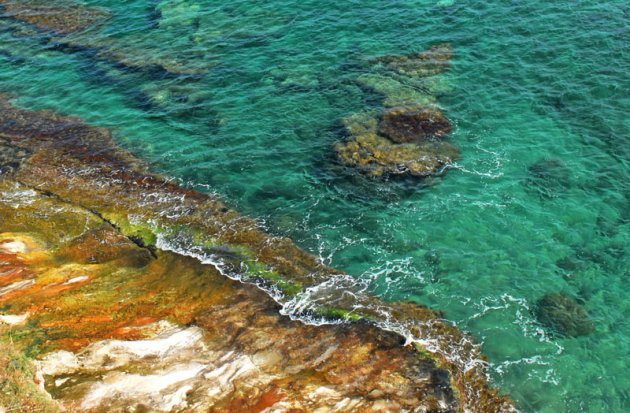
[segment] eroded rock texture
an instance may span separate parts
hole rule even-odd
[[[179,187],[167,179],[146,172],[141,163],[115,146],[106,130],[90,127],[77,119],[19,109],[4,101],[0,106],[0,141],[2,146],[25,151],[20,162],[0,177],[0,323],[11,326],[11,344],[36,361],[38,382],[67,411],[201,411],[229,412],[282,411],[346,411],[490,412],[513,411],[511,403],[488,385],[479,348],[465,335],[440,319],[439,313],[411,304],[386,304],[364,293],[342,294],[355,288],[351,278],[323,265],[288,240],[270,237],[216,198]],[[307,325],[280,314],[281,310],[298,317],[329,322],[324,326]],[[382,329],[389,325],[417,340],[406,347],[402,335]]]

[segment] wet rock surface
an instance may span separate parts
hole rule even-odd
[[[558,335],[568,337],[576,337],[590,334],[595,331],[595,326],[584,307],[574,298],[564,293],[551,293],[546,295],[537,302],[535,314],[539,321]]]
[[[0,136],[0,176],[4,174],[9,174],[14,171],[18,169],[22,160],[26,158],[29,154],[28,149],[15,146],[9,145],[3,141]]]
[[[53,113],[22,110],[5,102],[0,105],[0,136],[8,147],[29,147],[29,153],[13,173],[0,181],[0,304],[4,320],[13,321],[12,339],[24,354],[38,360],[39,382],[67,411],[124,411],[130,406],[151,411],[209,411],[226,412],[276,410],[394,411],[475,412],[514,411],[511,403],[488,385],[479,348],[467,336],[441,320],[441,314],[412,304],[392,304],[387,317],[396,320],[419,340],[412,346],[404,346],[401,334],[382,330],[384,303],[360,292],[342,294],[356,287],[356,281],[324,265],[286,239],[269,237],[253,221],[237,214],[215,197],[184,189],[159,176],[146,173],[141,163],[114,145],[108,132]],[[336,325],[309,326],[279,314],[281,310],[311,320],[346,321]],[[430,349],[420,346],[421,341],[432,343]]]

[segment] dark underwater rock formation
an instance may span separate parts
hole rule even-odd
[[[452,127],[448,120],[440,110],[434,108],[422,107],[399,107],[386,110],[383,114],[378,129],[379,133],[390,139],[393,143],[405,143],[417,141],[423,141],[433,138],[440,138],[446,135],[451,131]]]
[[[545,159],[537,162],[528,167],[528,175],[525,184],[527,189],[538,194],[542,198],[552,198],[562,194],[571,186],[571,170],[561,161],[557,159]]]
[[[0,321],[12,324],[11,340],[23,354],[36,359],[39,383],[68,411],[104,410],[123,411],[131,406],[152,411],[184,411],[249,412],[269,408],[310,411],[323,407],[345,412],[361,411],[502,412],[515,411],[510,401],[488,385],[481,351],[468,336],[442,320],[440,313],[407,303],[385,304],[374,296],[347,293],[357,283],[296,247],[289,239],[271,237],[260,230],[253,220],[243,217],[212,196],[177,186],[171,180],[147,172],[142,163],[114,145],[108,131],[47,111],[33,112],[0,103],[0,142],[7,147],[29,147],[25,160],[0,180]],[[385,310],[418,341],[407,347],[401,335],[383,330]],[[281,308],[300,318],[344,320],[345,324],[317,326],[303,324],[280,314]],[[280,307],[289,302],[301,303],[296,307]],[[430,350],[418,343],[431,341]]]
[[[552,330],[559,335],[567,337],[576,337],[590,334],[595,331],[595,326],[584,307],[580,304],[572,297],[564,293],[552,293],[546,295],[537,302],[535,310],[535,314],[538,320],[544,325]]]

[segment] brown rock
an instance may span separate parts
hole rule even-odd
[[[449,121],[440,110],[432,108],[419,108],[399,107],[387,110],[383,115],[379,125],[379,133],[387,137],[392,141],[396,143],[402,143],[427,140],[431,138],[441,138],[450,132],[452,127]]]
[[[111,15],[103,9],[95,7],[90,7],[70,1],[16,0],[0,0],[0,5],[4,6],[6,14],[16,19],[33,25],[42,30],[49,30],[61,34],[66,34],[83,30],[103,21]]]

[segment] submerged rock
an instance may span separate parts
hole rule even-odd
[[[541,160],[531,165],[528,169],[528,176],[525,182],[527,189],[537,193],[543,198],[553,198],[565,192],[571,186],[571,170],[561,161],[557,159],[549,159],[547,160]]]
[[[67,34],[84,30],[102,22],[109,18],[110,14],[105,10],[101,8],[87,6],[83,4],[68,0],[0,0],[0,4],[4,7],[6,15],[33,25],[42,30],[49,30],[61,34]]]
[[[441,138],[450,132],[452,128],[451,124],[441,111],[432,108],[414,107],[400,107],[386,110],[379,124],[379,133],[385,136],[395,143],[404,143],[416,141],[423,141],[433,138]]]
[[[424,52],[405,56],[387,56],[376,59],[377,63],[385,64],[387,68],[398,72],[407,76],[416,77],[425,77],[440,74],[449,69],[451,60],[453,55],[453,50],[450,44],[445,43],[433,46],[428,50]]]
[[[369,73],[359,76],[357,80],[361,85],[382,95],[383,97],[383,104],[385,107],[408,106],[419,106],[434,107],[437,101],[434,95],[425,90],[404,83],[400,80],[387,75]]]
[[[459,158],[459,150],[447,142],[440,140],[452,130],[452,125],[437,105],[435,91],[440,83],[434,75],[440,74],[447,69],[452,55],[452,48],[448,45],[443,44],[435,46],[423,53],[407,56],[389,56],[377,59],[372,72],[359,76],[358,82],[368,88],[382,95],[382,104],[384,108],[381,114],[357,114],[349,116],[345,121],[348,134],[346,141],[334,145],[338,159],[345,165],[357,168],[360,172],[373,177],[378,177],[391,175],[425,177],[439,172]]]
[[[356,167],[362,172],[375,177],[386,175],[407,175],[419,177],[425,177],[437,172],[442,168],[454,162],[459,156],[459,151],[453,146],[447,142],[428,142],[420,144],[413,143],[403,144],[395,144],[388,139],[376,134],[366,134],[351,138],[349,141],[337,145],[336,150],[341,161],[346,165]]]
[[[335,148],[338,157],[343,164],[353,167],[370,176],[377,177],[388,175],[405,175],[419,177],[426,177],[439,171],[459,158],[459,150],[448,142],[426,139],[429,132],[435,132],[438,137],[449,128],[443,123],[426,121],[426,115],[430,116],[436,112],[430,111],[416,110],[408,116],[404,110],[396,109],[391,112],[386,112],[379,124],[377,116],[370,114],[364,114],[352,116],[345,120],[347,130],[350,136],[347,141],[337,144]],[[380,134],[381,129],[389,132],[391,136],[396,136],[399,143]],[[425,125],[416,125],[412,123],[414,118],[425,118]],[[401,119],[396,117],[402,113]],[[411,141],[412,136],[416,141]]]
[[[568,337],[576,337],[590,334],[595,331],[595,326],[584,307],[580,304],[572,297],[564,293],[552,293],[546,295],[537,302],[535,310],[535,314],[537,318],[541,323],[560,335]]]
[[[114,63],[132,70],[141,70],[150,74],[173,75],[199,76],[207,73],[208,69],[217,63],[213,59],[204,59],[210,53],[204,48],[196,47],[195,42],[191,42],[186,34],[181,35],[167,34],[170,43],[177,43],[170,48],[157,48],[150,42],[143,42],[141,37],[133,36],[113,36],[103,30],[97,37],[93,33],[101,27],[112,15],[107,9],[85,5],[72,0],[0,0],[0,6],[4,7],[3,17],[9,17],[39,29],[40,33],[30,32],[17,28],[23,35],[40,36],[43,30],[47,41],[51,42],[57,48],[63,51],[72,52],[89,50],[91,56]],[[163,29],[155,28],[150,38],[154,38],[159,35],[159,31],[170,31],[171,26]],[[184,29],[192,31],[194,27]]]

